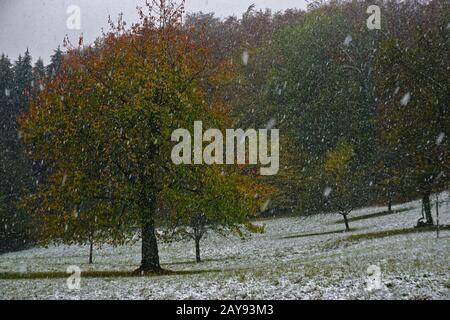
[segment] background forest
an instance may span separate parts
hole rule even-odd
[[[0,252],[22,249],[39,241],[87,244],[108,243],[123,244],[138,228],[143,238],[143,270],[158,268],[156,237],[144,240],[145,234],[154,234],[162,240],[188,236],[198,243],[207,229],[242,234],[261,231],[249,221],[258,216],[289,214],[302,216],[336,212],[342,214],[347,231],[351,228],[347,217],[353,209],[375,205],[387,205],[389,212],[393,204],[421,198],[426,225],[434,223],[431,211],[432,194],[448,189],[450,178],[450,56],[450,6],[447,0],[414,1],[328,1],[311,3],[307,11],[289,10],[283,12],[257,11],[252,7],[241,17],[216,18],[213,13],[190,13],[183,16],[183,8],[168,3],[169,11],[152,20],[143,14],[141,23],[126,31],[123,22],[112,23],[112,30],[92,45],[66,46],[64,51],[57,47],[47,67],[39,58],[34,64],[29,50],[14,61],[2,54],[0,63]],[[280,171],[276,176],[260,178],[250,165],[240,168],[202,167],[182,169],[167,165],[171,129],[192,123],[200,117],[216,127],[251,128],[278,128],[281,134]],[[366,8],[374,3],[381,8],[381,29],[368,30]],[[164,8],[155,3],[151,10]],[[123,112],[114,109],[118,104]]]

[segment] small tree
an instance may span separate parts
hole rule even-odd
[[[258,178],[242,175],[238,170],[232,171],[216,166],[211,167],[193,166],[183,175],[179,175],[178,183],[183,184],[184,188],[170,189],[163,193],[164,205],[164,219],[166,226],[164,235],[166,240],[181,239],[193,239],[195,244],[196,261],[200,263],[200,242],[206,233],[213,231],[222,235],[237,234],[243,237],[247,232],[260,232],[262,229],[250,223],[249,219],[257,214],[262,203],[266,200],[272,189],[260,183]]]
[[[324,165],[325,173],[327,177],[327,185],[324,189],[324,194],[328,209],[332,211],[336,211],[343,216],[346,231],[350,231],[348,216],[354,208],[364,203],[364,200],[367,193],[360,187],[364,185],[362,182],[362,175],[356,168],[352,167],[353,149],[351,145],[344,140],[340,140],[336,148],[328,152],[326,158]]]
[[[114,223],[120,223],[120,219],[105,215],[105,205],[101,200],[90,197],[92,190],[87,189],[85,178],[82,178],[79,171],[74,171],[68,174],[64,172],[58,172],[51,175],[46,183],[40,187],[39,192],[25,199],[21,204],[22,207],[30,209],[33,214],[38,217],[39,225],[39,241],[44,245],[65,243],[63,244],[68,244],[89,245],[89,264],[93,263],[93,247],[95,243],[106,243],[117,238],[113,234],[119,227]],[[120,207],[115,208],[117,218],[121,215]]]
[[[373,175],[375,179],[374,183],[376,192],[378,198],[387,204],[387,210],[390,214],[392,211],[392,205],[395,198],[402,193],[402,178],[400,174],[400,169],[401,165],[397,162],[395,150],[390,149],[388,145],[383,144],[379,141],[379,151],[376,163],[373,168]]]

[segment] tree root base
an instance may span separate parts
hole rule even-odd
[[[142,266],[137,269],[133,271],[133,275],[138,276],[158,275],[172,274],[171,273],[171,272],[160,267],[144,267]]]

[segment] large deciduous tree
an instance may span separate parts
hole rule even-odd
[[[97,241],[119,244],[127,241],[138,227],[142,241],[142,259],[139,271],[160,271],[160,267],[156,230],[158,195],[166,188],[178,188],[172,183],[176,176],[174,165],[170,162],[171,132],[179,128],[191,128],[195,120],[202,119],[205,125],[213,123],[223,112],[223,104],[206,92],[208,88],[215,87],[229,77],[220,63],[213,64],[208,48],[194,40],[190,29],[182,28],[183,3],[178,5],[171,1],[154,1],[138,11],[142,20],[127,30],[121,18],[113,29],[91,46],[70,49],[65,56],[57,74],[52,77],[37,98],[32,101],[29,112],[22,118],[22,128],[29,152],[35,160],[44,161],[51,168],[48,182],[40,186],[37,192],[24,203],[26,207],[42,218],[44,231],[61,239],[65,239],[64,228],[71,231],[70,241],[84,243],[92,237]],[[80,214],[89,215],[89,219],[78,219]],[[110,234],[101,231],[107,226]],[[92,229],[84,227],[85,220]]]

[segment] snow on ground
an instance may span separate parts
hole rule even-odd
[[[309,217],[281,218],[257,222],[265,225],[265,233],[254,235],[244,242],[237,238],[224,238],[213,234],[204,239],[201,244],[203,263],[195,264],[194,243],[182,242],[160,245],[162,267],[172,270],[190,270],[199,272],[191,274],[150,277],[110,278],[81,278],[81,290],[68,290],[66,279],[0,280],[0,299],[450,299],[450,261],[449,257],[450,241],[450,230],[442,231],[438,240],[435,232],[414,233],[355,241],[345,240],[350,235],[413,227],[420,215],[420,201],[415,201],[393,207],[394,211],[402,208],[407,211],[350,222],[351,233],[338,232],[344,229],[343,223],[334,223],[342,218],[338,214],[318,215]],[[87,265],[88,247],[66,246],[31,249],[19,252],[0,255],[0,272],[26,272],[49,271],[65,272],[69,265],[78,265],[83,270],[133,270],[138,267],[140,259],[140,244],[115,248],[107,246],[94,250],[94,265]],[[448,201],[440,205],[440,224],[450,224],[450,205],[449,196],[446,192],[439,197]],[[378,289],[366,290],[371,278],[368,272],[370,265],[381,270],[381,282]],[[372,207],[354,211],[350,217],[362,216],[384,211],[385,208]],[[318,232],[320,235],[305,235]]]

